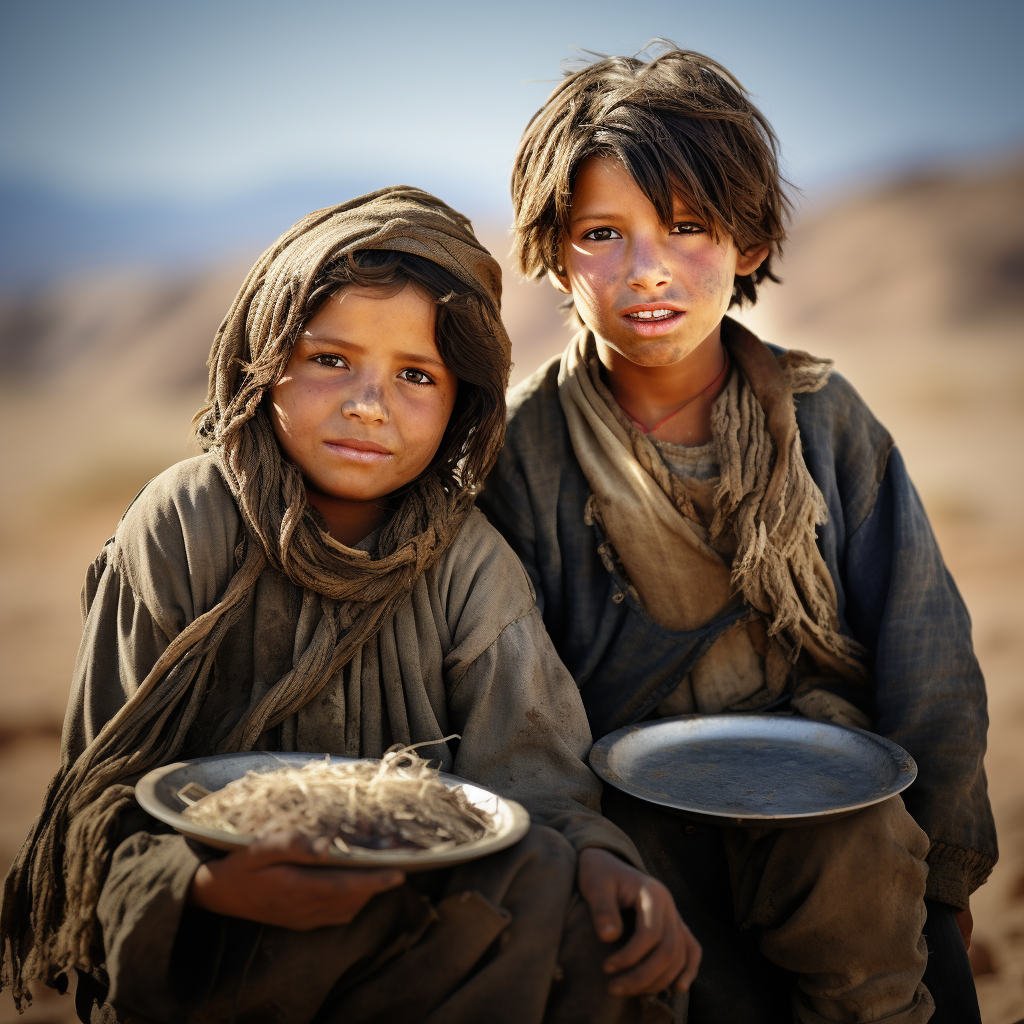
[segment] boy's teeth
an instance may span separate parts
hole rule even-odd
[[[646,310],[626,314],[630,317],[636,319],[659,319],[670,315],[675,311],[667,309],[660,309],[656,310]]]

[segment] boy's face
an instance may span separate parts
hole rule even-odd
[[[645,367],[666,366],[682,361],[702,343],[717,332],[731,300],[735,275],[751,274],[769,253],[767,245],[742,255],[730,236],[715,240],[705,224],[698,220],[682,198],[676,197],[672,225],[667,227],[627,170],[616,158],[596,156],[586,159],[578,170],[572,197],[569,230],[562,243],[562,272],[550,275],[558,288],[572,295],[578,314],[599,340],[631,362]]]
[[[285,453],[302,471],[311,503],[318,506],[318,496],[358,502],[375,501],[412,481],[429,465],[438,448],[453,409],[458,380],[444,364],[435,342],[435,306],[409,283],[396,294],[380,288],[344,287],[324,303],[297,341],[283,375],[271,391],[271,418],[276,435]]]

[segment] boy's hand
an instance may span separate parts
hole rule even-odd
[[[590,907],[595,930],[602,941],[613,942],[623,934],[621,909],[633,908],[636,921],[634,933],[624,946],[606,960],[602,968],[609,974],[629,970],[610,981],[609,992],[614,995],[630,996],[658,992],[670,988],[680,992],[687,991],[696,976],[701,957],[701,948],[680,917],[670,893],[663,884],[625,863],[609,851],[598,848],[587,848],[579,855],[578,882],[580,891]]]
[[[281,832],[256,839],[251,845],[235,850],[222,859],[210,861],[200,866],[193,878],[188,895],[188,903],[216,913],[301,931],[327,926],[349,923],[373,896],[402,884],[405,877],[402,872],[392,869],[369,869],[328,866],[338,864],[328,854],[328,840],[312,840],[297,832]]]

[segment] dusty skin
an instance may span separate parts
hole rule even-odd
[[[986,766],[1000,835],[1001,858],[991,879],[974,897],[974,959],[985,1024],[1009,1024],[1024,1017],[1024,741],[1024,537],[1019,526],[1024,490],[1019,454],[1024,446],[1024,348],[1020,344],[1024,296],[1024,163],[968,169],[887,184],[813,209],[799,222],[782,269],[785,286],[769,288],[760,307],[742,317],[767,340],[833,357],[897,439],[934,524],[943,552],[972,613],[977,650],[989,684],[991,726]],[[0,408],[5,479],[20,483],[0,491],[0,549],[5,585],[0,592],[0,739],[0,858],[9,864],[28,828],[57,760],[58,736],[80,629],[78,595],[84,571],[140,485],[164,467],[188,454],[188,421],[202,397],[209,341],[248,264],[170,281],[112,274],[60,283],[32,298],[0,301],[0,366],[4,367]],[[516,381],[566,343],[559,296],[548,284],[519,285],[508,270],[505,316],[514,344]],[[69,998],[43,993],[29,1012],[17,1019],[6,992],[0,995],[0,1023],[59,1024],[76,1020]],[[480,234],[499,256],[509,248],[503,226]]]

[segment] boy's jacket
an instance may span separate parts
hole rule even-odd
[[[818,546],[837,590],[840,630],[866,646],[876,682],[870,714],[876,731],[906,747],[920,766],[918,780],[904,795],[907,807],[931,839],[928,896],[961,908],[990,872],[998,852],[982,762],[988,718],[983,678],[972,650],[969,615],[941,557],[925,513],[892,439],[846,380],[834,373],[821,391],[795,397],[805,463],[828,504],[829,520],[818,532]],[[554,644],[580,689],[595,738],[651,714],[738,613],[693,631],[675,632],[660,627],[634,598],[627,583],[605,567],[597,550],[604,538],[583,520],[590,489],[574,454],[557,390],[558,359],[553,359],[510,393],[506,445],[478,503],[519,555],[536,589],[539,606]]]

